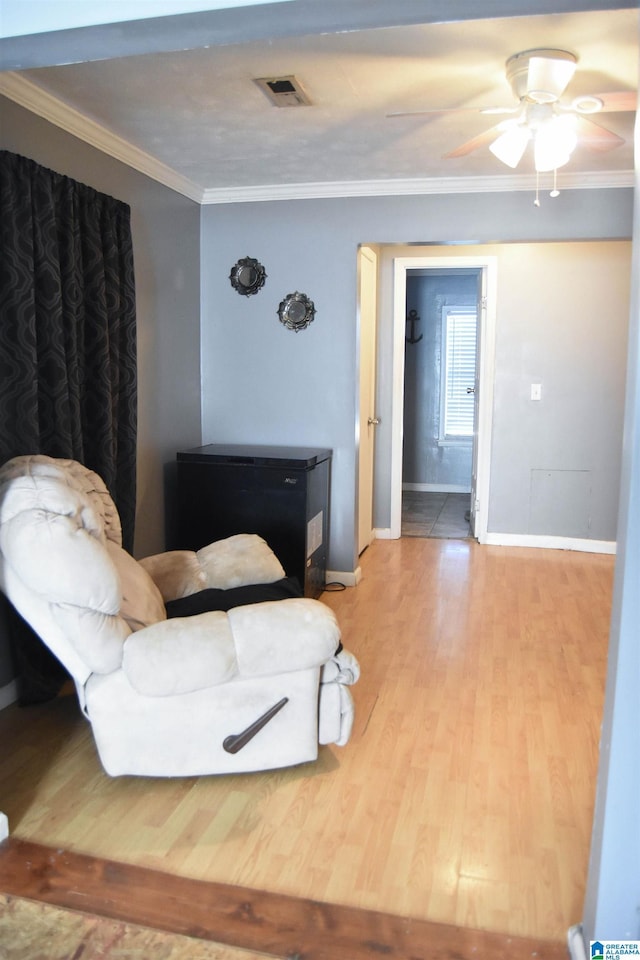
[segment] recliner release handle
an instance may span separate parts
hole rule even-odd
[[[242,732],[236,735],[229,735],[223,742],[223,749],[227,752],[233,754],[238,752],[251,741],[256,734],[282,709],[288,701],[289,697],[284,697]]]

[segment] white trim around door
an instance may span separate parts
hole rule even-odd
[[[401,536],[403,421],[404,409],[404,361],[406,318],[406,278],[408,269],[449,269],[472,268],[482,269],[485,275],[486,307],[480,311],[479,352],[479,396],[477,440],[476,531],[476,536],[480,543],[486,542],[488,523],[488,502],[490,483],[491,451],[495,358],[497,265],[497,257],[433,256],[393,258],[393,384],[391,462],[391,505],[389,538],[396,539]]]

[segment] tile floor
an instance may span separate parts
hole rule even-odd
[[[402,518],[401,535],[409,537],[427,537],[449,539],[469,538],[471,534],[468,520],[464,517],[469,509],[470,495],[459,493],[403,491],[402,504]]]

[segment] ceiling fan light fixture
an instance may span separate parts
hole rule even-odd
[[[535,135],[534,152],[534,159],[536,172],[545,172],[555,170],[563,166],[569,161],[577,143],[577,137],[574,124],[570,116],[555,117],[538,128]]]
[[[550,48],[536,48],[523,51],[512,56],[506,61],[506,76],[516,98],[521,101],[525,96],[533,101],[535,94],[536,102],[555,102],[560,98],[574,74],[577,63],[577,57],[569,51]]]
[[[540,89],[532,89],[527,92],[526,99],[529,100],[535,104],[548,104],[557,102],[558,98],[555,93],[553,93]]]
[[[531,138],[531,131],[527,126],[519,124],[510,128],[503,133],[489,146],[489,150],[502,162],[513,169],[517,167],[522,157]]]

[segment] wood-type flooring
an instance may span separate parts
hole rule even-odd
[[[292,769],[240,776],[181,779],[108,778],[99,767],[89,728],[69,695],[35,708],[10,707],[0,713],[2,808],[9,816],[11,837],[0,854],[0,863],[20,843],[44,844],[58,860],[86,854],[103,881],[118,874],[113,861],[174,878],[176,883],[219,884],[239,898],[231,913],[284,910],[285,926],[318,932],[308,918],[322,916],[327,929],[351,930],[339,951],[310,934],[299,942],[298,956],[351,960],[382,955],[429,960],[433,957],[493,960],[566,956],[566,930],[581,919],[591,829],[605,673],[614,558],[573,552],[480,546],[472,540],[408,539],[375,542],[362,556],[363,580],[357,588],[322,595],[340,619],[345,646],[359,657],[363,675],[354,690],[357,714],[352,740],[345,748],[322,748],[317,763]],[[119,898],[136,912],[139,889],[172,890],[167,880],[140,880]],[[419,928],[422,941],[399,941],[399,931]],[[274,942],[239,942],[237,946],[269,952]],[[487,937],[480,954],[472,937]]]

